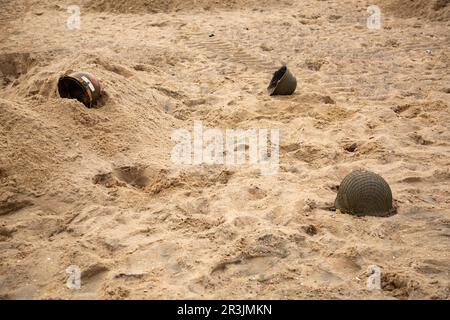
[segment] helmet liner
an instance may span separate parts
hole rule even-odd
[[[68,75],[64,75],[59,78],[58,85],[58,91],[61,98],[75,99],[79,101],[89,108],[93,106],[97,101],[100,96],[100,86],[98,82],[93,75],[83,72],[78,72]]]

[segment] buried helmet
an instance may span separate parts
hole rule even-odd
[[[387,182],[378,174],[365,170],[360,169],[352,172],[344,178],[339,187],[337,196],[335,200],[334,207],[342,212],[361,216],[365,215],[374,216],[388,216],[395,213],[393,206],[392,192]]]
[[[89,108],[95,105],[99,98],[101,93],[100,84],[96,77],[91,74],[87,72],[75,72],[70,74],[61,76],[58,81],[58,91],[61,98],[77,99],[78,101],[82,102],[85,106]]]

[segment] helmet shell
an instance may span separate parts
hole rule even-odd
[[[275,95],[289,95],[293,94],[296,89],[297,85],[297,81],[294,75],[290,72],[286,66],[282,66],[279,70],[275,72],[269,85],[267,89],[270,96]]]
[[[334,206],[342,212],[357,215],[382,216],[387,216],[394,213],[392,194],[391,190],[387,182],[378,174],[365,170],[355,170],[344,178],[340,185]]]
[[[70,74],[61,76],[58,82],[58,91],[61,98],[77,99],[78,101],[82,102],[85,106],[89,108],[95,105],[100,97],[101,93],[101,89],[100,84],[96,77],[90,73],[86,72],[75,72]]]

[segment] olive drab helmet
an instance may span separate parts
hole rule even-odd
[[[294,75],[290,72],[286,66],[284,66],[274,73],[271,81],[267,89],[270,96],[275,95],[289,95],[293,94],[296,89],[297,85],[297,81]]]
[[[360,169],[352,172],[343,179],[339,187],[337,196],[335,200],[334,207],[344,213],[357,215],[380,216],[388,216],[396,213],[393,207],[393,201],[391,189],[387,182],[378,174],[365,170]]]

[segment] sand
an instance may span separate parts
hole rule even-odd
[[[381,299],[449,299],[450,295],[450,42],[449,1],[373,1],[231,1],[221,5],[218,1],[81,0],[81,30],[67,30],[66,2],[53,0],[0,2],[0,298],[7,299]],[[222,129],[274,128],[280,130],[280,166],[277,174],[265,175],[251,165],[176,165],[171,161],[172,133],[181,127],[192,131],[194,121],[201,121],[205,127]],[[352,169],[365,168],[383,176],[390,185],[399,214],[387,218],[355,217],[330,211],[339,183]],[[58,77],[65,72],[87,70],[98,77],[105,92],[97,108],[88,109],[76,100],[60,99],[55,91]],[[274,71],[285,62],[299,80],[295,95],[270,98],[265,90]],[[379,4],[382,14],[382,29],[370,31],[366,25],[368,4]],[[68,289],[66,268],[74,265],[81,269],[81,289]],[[381,290],[369,290],[366,283],[372,264],[381,268]]]

